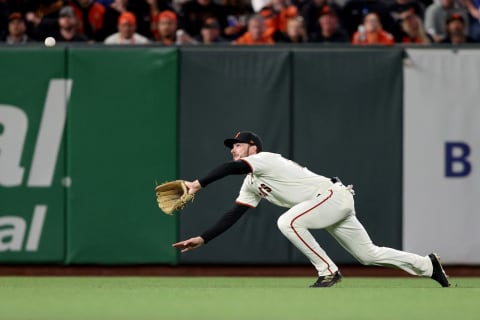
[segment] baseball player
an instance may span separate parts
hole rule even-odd
[[[262,140],[253,132],[244,131],[238,133],[232,138],[224,140],[224,145],[231,149],[233,161],[225,163],[212,170],[207,176],[192,182],[186,182],[190,194],[194,194],[215,181],[228,175],[239,174],[246,175],[234,206],[222,216],[215,225],[198,236],[173,244],[174,247],[186,252],[207,243],[228,229],[250,208],[256,207],[262,199],[282,207],[289,208],[278,219],[277,224],[280,231],[311,261],[318,273],[318,279],[310,287],[329,287],[340,281],[342,276],[338,268],[321,247],[309,231],[309,229],[325,229],[351,254],[364,265],[373,265],[397,267],[413,275],[430,277],[444,287],[451,286],[436,254],[432,253],[427,256],[422,256],[385,247],[379,247],[373,244],[365,229],[356,217],[354,203],[352,186],[346,186],[337,178],[328,178],[317,174],[278,154],[263,151]]]

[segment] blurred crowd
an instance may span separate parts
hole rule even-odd
[[[18,44],[41,41],[50,36],[55,38],[57,42],[80,42],[114,44],[152,44],[166,45],[237,44],[314,43],[351,43],[357,45],[368,45],[373,44],[392,45],[396,43],[417,44],[450,43],[454,44],[471,43],[480,43],[480,0],[35,0],[0,0],[0,41],[9,44]]]

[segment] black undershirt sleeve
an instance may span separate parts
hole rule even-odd
[[[205,244],[207,243],[224,232],[228,229],[239,220],[242,215],[249,209],[249,207],[237,204],[225,213],[217,222],[214,226],[204,232],[200,235],[204,240]]]
[[[198,180],[201,186],[205,187],[211,183],[224,177],[228,175],[232,175],[247,174],[253,171],[251,168],[245,161],[238,160],[236,161],[231,161],[223,164],[214,169],[206,176]]]

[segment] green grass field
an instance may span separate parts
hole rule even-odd
[[[235,320],[250,320],[289,319],[294,320],[323,319],[420,319],[451,320],[480,319],[480,278],[451,278],[452,288],[442,288],[430,279],[418,278],[369,278],[347,277],[333,288],[312,289],[307,287],[314,279],[310,278],[236,277],[232,278],[212,277],[0,277],[0,320],[32,319],[59,320],[131,319],[140,320],[150,319]]]

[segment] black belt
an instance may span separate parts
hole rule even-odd
[[[338,183],[343,184],[339,177],[332,177],[331,176],[330,181],[335,184],[336,183]]]

